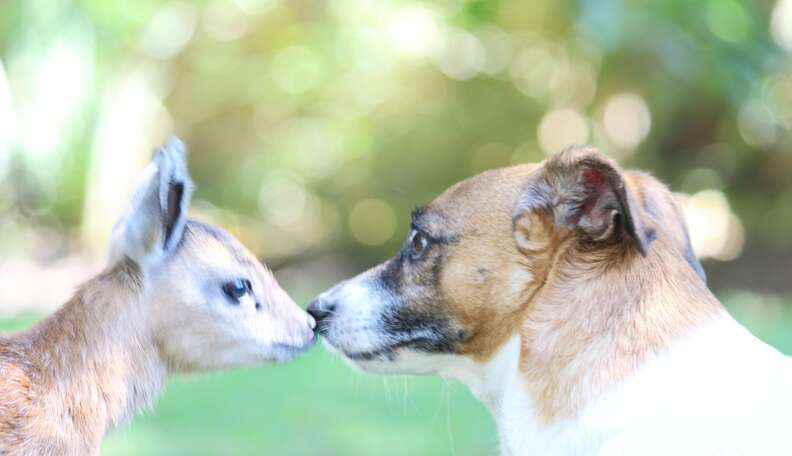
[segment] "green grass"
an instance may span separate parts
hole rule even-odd
[[[130,428],[115,432],[107,439],[104,449],[106,455],[174,454],[373,455],[431,454],[494,455],[497,449],[493,424],[487,413],[461,386],[447,384],[438,379],[373,378],[352,371],[339,359],[319,347],[290,365],[237,371],[172,381],[154,414],[138,418]]]
[[[433,455],[497,455],[497,436],[490,415],[462,386],[431,377],[419,378],[372,377],[355,372],[320,346],[291,364],[173,379],[153,412],[135,418],[131,426],[112,432],[106,440],[103,454],[109,456],[179,454],[204,455],[303,455],[320,456],[379,455]],[[760,337],[787,353],[792,355],[792,305],[775,297],[742,292],[724,295],[724,301],[734,315]],[[30,326],[36,317],[26,315],[0,324],[0,330],[17,330]]]
[[[337,356],[330,354],[320,345],[290,364],[172,379],[153,412],[135,418],[130,426],[112,432],[106,439],[103,450],[104,456],[181,454],[200,455],[306,455],[317,456],[382,455],[451,455],[464,456],[497,455],[497,440],[493,422],[483,406],[474,400],[465,387],[436,378],[374,377],[353,371]],[[30,314],[12,320],[0,321],[0,331],[15,331],[29,327],[37,319]]]

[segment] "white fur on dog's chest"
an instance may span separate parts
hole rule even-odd
[[[673,344],[667,352],[651,359],[637,372],[610,392],[592,401],[576,418],[544,426],[537,420],[533,404],[519,370],[519,340],[516,336],[488,363],[472,370],[469,366],[457,366],[444,373],[467,384],[478,398],[488,406],[496,420],[503,454],[507,456],[538,455],[590,455],[605,456],[628,455],[761,455],[792,454],[792,435],[789,431],[792,412],[792,362],[750,334],[728,316],[724,316]]]

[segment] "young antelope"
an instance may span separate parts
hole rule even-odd
[[[109,248],[109,264],[102,273],[80,286],[73,298],[56,313],[27,332],[0,339],[0,455],[98,455],[105,432],[129,419],[139,410],[153,405],[168,374],[203,371],[268,362],[286,362],[313,343],[315,321],[297,306],[280,287],[271,273],[233,237],[219,228],[187,218],[192,185],[186,169],[184,145],[175,138],[157,152],[139,184],[127,210],[115,226]]]

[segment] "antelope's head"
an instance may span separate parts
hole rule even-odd
[[[184,146],[179,140],[173,139],[157,152],[152,162],[145,171],[126,212],[115,226],[110,246],[110,262],[133,262],[142,287],[141,305],[151,334],[170,368],[180,371],[208,370],[270,362],[287,362],[314,342],[314,321],[281,288],[270,271],[235,238],[220,228],[187,218],[187,214],[193,187],[187,171]]]

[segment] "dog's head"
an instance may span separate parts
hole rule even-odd
[[[453,186],[427,206],[414,210],[411,230],[403,248],[392,259],[336,286],[316,299],[309,309],[326,341],[363,370],[380,373],[442,373],[449,361],[466,357],[478,362],[484,362],[520,329],[526,313],[549,280],[564,280],[564,274],[587,274],[597,268],[626,267],[645,260],[654,247],[673,248],[695,268],[701,268],[692,255],[680,212],[669,190],[652,178],[642,173],[624,173],[611,161],[591,148],[573,148],[537,165],[525,165],[485,172]],[[556,265],[565,258],[579,258],[581,271],[557,271]]]

